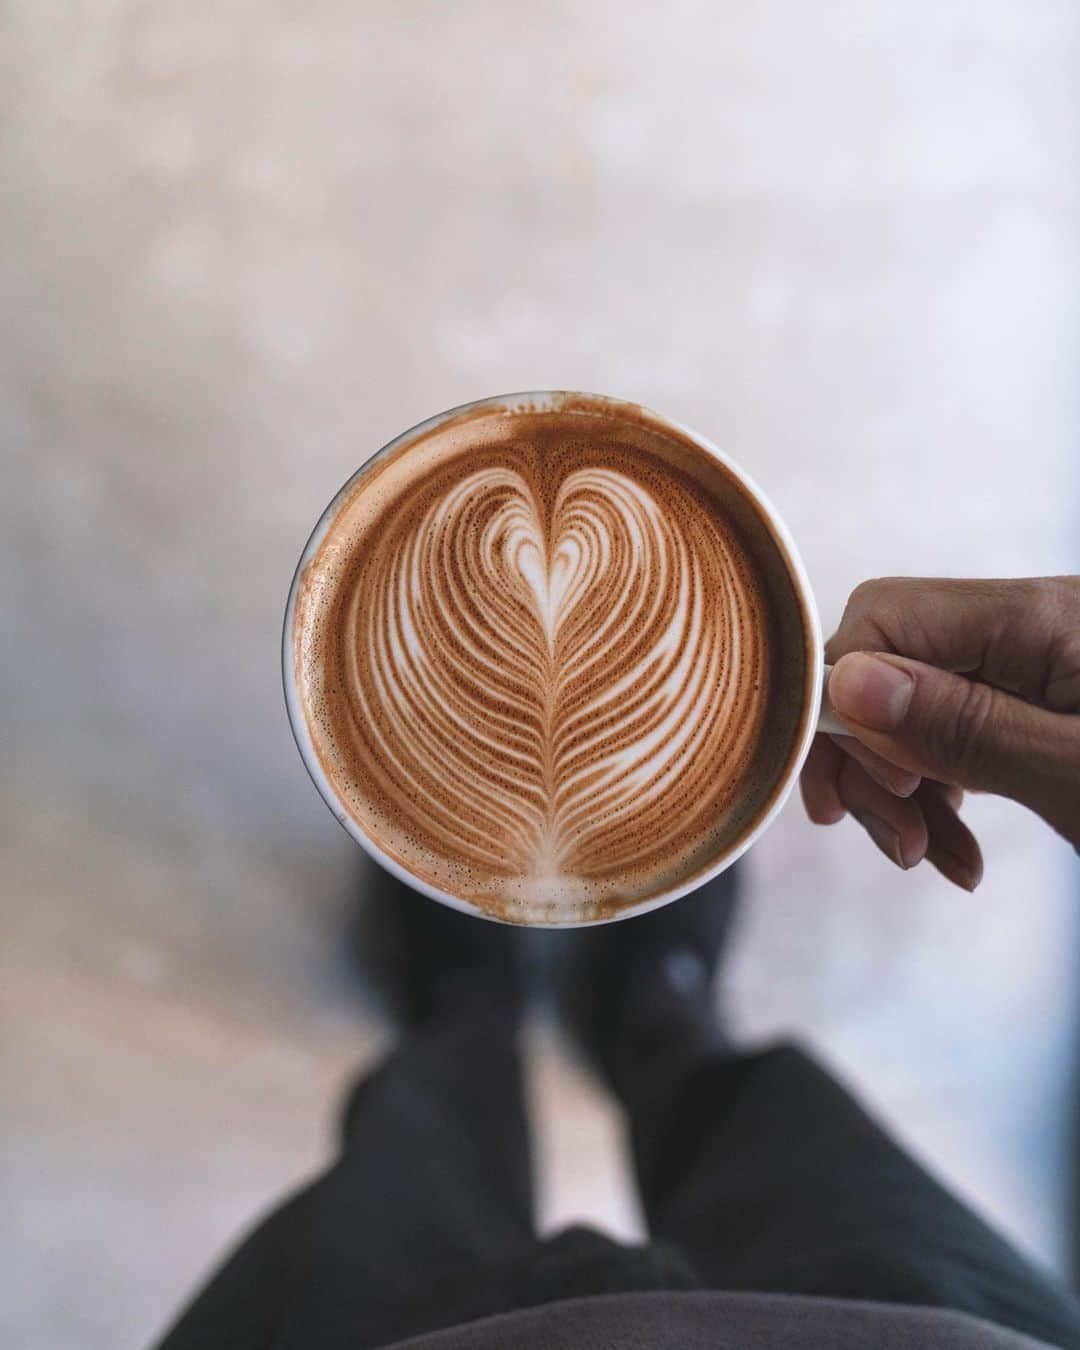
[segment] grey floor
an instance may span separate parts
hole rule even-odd
[[[307,782],[286,730],[277,674],[278,625],[292,568],[310,526],[339,483],[385,439],[425,415],[473,396],[528,387],[582,388],[637,398],[704,430],[744,462],[774,496],[800,542],[829,624],[857,580],[878,573],[1008,574],[1076,570],[1080,256],[1080,10],[1063,0],[623,5],[586,1],[344,4],[344,0],[105,0],[79,5],[12,0],[1,23],[0,430],[4,452],[2,891],[1,1341],[14,1350],[112,1350],[143,1345],[246,1220],[327,1157],[334,1106],[349,1073],[388,1043],[358,996],[340,940],[356,858]],[[815,832],[793,804],[750,858],[751,895],[726,987],[734,1024],[749,1039],[798,1029],[858,1085],[914,1148],[1039,1260],[1063,1260],[1065,1111],[1076,1004],[1076,879],[1072,854],[1016,807],[983,798],[970,805],[988,855],[985,885],[969,898],[926,869],[896,874],[849,824]],[[612,1110],[543,1025],[530,1031],[543,1223],[585,1215],[626,1236],[640,1231]]]

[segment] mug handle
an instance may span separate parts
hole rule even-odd
[[[828,697],[828,684],[832,669],[829,664],[824,664],[822,673],[821,696],[816,731],[822,733],[850,736],[851,732],[839,718],[833,709]]]

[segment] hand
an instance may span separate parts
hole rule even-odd
[[[851,812],[887,857],[905,869],[926,858],[953,882],[972,891],[983,875],[979,844],[957,815],[965,787],[1015,798],[1039,814],[1080,851],[1080,576],[1042,579],[969,581],[893,578],[865,582],[852,593],[837,631],[826,645],[826,659],[834,666],[828,689],[830,701],[852,736],[817,736],[802,773],[802,794],[810,820],[831,825]]]

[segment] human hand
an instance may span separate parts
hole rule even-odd
[[[893,863],[910,869],[925,857],[950,880],[972,891],[982,877],[982,857],[977,841],[957,815],[965,788],[997,793],[1029,806],[1080,850],[1080,576],[1032,579],[969,581],[893,577],[865,582],[852,593],[836,633],[826,645],[826,660],[834,665],[828,688],[829,698],[851,736],[817,735],[801,775],[802,795],[811,821],[833,824],[850,812]]]

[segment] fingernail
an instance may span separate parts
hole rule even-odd
[[[875,843],[897,866],[904,868],[899,833],[878,816],[866,812],[860,818],[860,822]]]
[[[922,860],[923,853],[909,849],[905,851],[899,832],[881,818],[871,813],[865,813],[858,819],[877,846],[899,867],[904,870],[910,870]]]
[[[970,861],[950,851],[943,851],[945,855],[945,872],[949,879],[969,892],[974,892],[980,884],[983,874],[983,868],[981,859],[974,864]]]
[[[970,892],[974,892],[982,879],[983,869],[981,860],[974,864],[969,860],[950,853],[950,857],[954,865],[954,878],[959,885]]]
[[[903,721],[914,690],[914,680],[910,673],[877,656],[862,652],[847,654],[837,662],[829,681],[829,697],[836,711],[843,717],[868,729],[885,732],[895,731]]]

